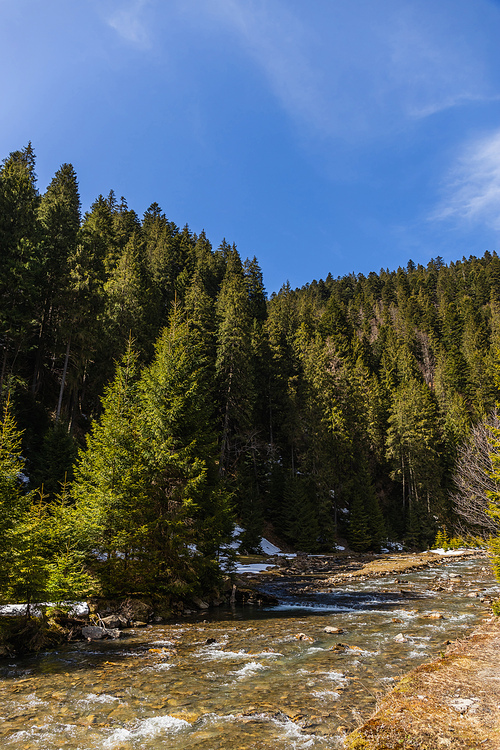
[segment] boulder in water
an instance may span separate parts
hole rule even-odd
[[[117,614],[113,614],[108,616],[100,619],[102,623],[105,628],[116,629],[127,627],[128,621],[123,617]]]
[[[326,626],[324,629],[325,634],[326,633],[333,634],[342,634],[345,630],[342,628],[330,626]]]
[[[88,640],[100,640],[104,638],[108,638],[115,639],[120,637],[120,629],[109,629],[99,626],[86,626],[82,628],[82,636]]]
[[[103,638],[105,633],[105,628],[98,626],[86,626],[82,628],[82,636],[88,640],[99,640]]]
[[[191,599],[198,609],[207,609],[209,608],[209,604],[198,597],[194,596]]]
[[[147,622],[153,613],[153,607],[149,604],[141,600],[129,598],[123,602],[120,608],[120,614],[128,620],[132,622]]]

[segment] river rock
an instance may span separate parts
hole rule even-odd
[[[123,617],[117,614],[113,614],[103,618],[101,618],[101,622],[106,629],[118,629],[122,628],[127,627],[128,621]]]
[[[432,612],[432,613],[425,615],[424,616],[425,619],[440,620],[445,619],[443,614],[438,612]]]
[[[151,605],[141,600],[129,598],[122,603],[120,609],[120,614],[128,620],[132,622],[143,622],[147,623],[150,618],[153,614],[153,609]]]
[[[192,597],[191,598],[192,602],[199,608],[197,609],[207,609],[209,608],[209,604],[198,597],[194,596]]]
[[[408,639],[401,633],[397,634],[394,639],[396,643],[407,643],[408,641]]]
[[[99,640],[103,638],[105,633],[105,628],[98,626],[86,626],[82,628],[82,636],[89,640]]]
[[[345,630],[342,628],[330,626],[326,626],[324,629],[325,634],[326,633],[333,634],[342,634]]]
[[[313,642],[314,642],[314,638],[305,634],[306,633],[300,633],[295,635],[295,638],[302,641]]]
[[[120,637],[120,629],[109,629],[99,626],[86,626],[82,628],[82,636],[88,640],[100,640],[104,638],[108,638],[115,639]]]

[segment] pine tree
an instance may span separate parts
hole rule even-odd
[[[170,322],[157,343],[155,360],[141,377],[141,402],[143,417],[143,448],[150,473],[148,496],[150,519],[148,526],[148,546],[151,565],[156,571],[157,584],[170,591],[175,580],[180,587],[193,587],[201,574],[212,576],[216,575],[215,554],[232,529],[232,518],[229,497],[220,484],[216,461],[217,450],[213,424],[213,407],[204,370],[205,365],[197,338],[178,307],[174,307]],[[196,545],[198,553],[193,553],[191,545]]]
[[[73,479],[73,469],[78,453],[77,441],[69,434],[67,427],[61,421],[50,426],[43,438],[40,450],[36,457],[30,477],[33,487],[39,488],[45,497],[53,499],[60,493],[63,484],[71,483]]]
[[[0,373],[0,387],[11,376],[22,370],[21,365],[25,363],[27,350],[36,322],[40,315],[41,277],[41,262],[37,210],[39,202],[39,194],[36,186],[35,157],[31,144],[22,150],[13,152],[3,161],[0,171],[0,327],[2,331],[3,356]]]
[[[60,499],[56,499],[53,504],[48,504],[41,493],[25,492],[21,481],[24,464],[21,454],[21,434],[18,430],[8,400],[0,427],[0,577],[1,597],[2,601],[18,601],[28,603],[28,617],[31,603],[43,601],[49,597],[58,601],[68,598],[86,595],[92,591],[92,581],[83,568],[83,557],[75,531],[74,517],[70,523],[62,523]]]
[[[40,225],[43,284],[43,297],[39,327],[36,358],[32,383],[32,392],[36,393],[40,389],[44,359],[44,354],[49,345],[54,349],[60,340],[66,345],[69,334],[68,310],[72,307],[70,276],[70,259],[76,251],[77,236],[80,225],[80,202],[76,174],[71,164],[63,164],[56,173],[41,200],[38,210],[38,218]]]
[[[3,591],[9,584],[12,576],[12,560],[15,553],[15,541],[14,536],[30,505],[30,496],[23,492],[21,479],[23,475],[24,461],[21,454],[21,434],[18,429],[13,415],[9,397],[4,408],[3,419],[0,425],[0,582],[0,587]]]
[[[347,492],[351,498],[348,535],[349,545],[354,551],[361,552],[367,551],[371,546],[372,542],[369,527],[369,520],[363,500],[363,497],[355,483],[351,480],[352,487],[346,488]]]
[[[116,371],[115,379],[105,391],[102,401],[102,416],[93,426],[75,469],[75,480],[71,492],[77,508],[82,539],[87,539],[88,554],[97,555],[101,562],[94,565],[106,592],[119,590],[132,591],[136,585],[140,587],[145,539],[144,525],[147,520],[148,503],[146,482],[148,470],[143,451],[142,437],[139,425],[140,410],[137,394],[138,382],[137,359],[130,343]]]
[[[219,386],[222,427],[220,458],[220,469],[221,473],[234,471],[238,450],[238,443],[250,426],[254,400],[253,381],[253,367],[251,345],[251,322],[247,288],[245,284],[242,265],[235,247],[227,250],[227,267],[220,294],[217,303],[217,315],[218,321],[216,371]]]
[[[408,380],[399,387],[395,394],[389,418],[389,428],[387,434],[387,458],[392,462],[394,478],[402,484],[402,514],[413,514],[413,538],[419,537],[419,543],[424,543],[428,533],[434,534],[434,528],[427,529],[427,523],[431,523],[433,513],[439,509],[441,501],[440,484],[442,473],[439,451],[441,441],[438,429],[436,406],[426,385],[414,380]],[[419,518],[425,519],[424,526],[419,532],[415,530],[420,523]]]

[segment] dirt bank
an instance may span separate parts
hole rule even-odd
[[[467,638],[450,645],[442,657],[415,669],[402,679],[395,688],[386,695],[374,715],[361,727],[346,738],[345,744],[346,750],[437,750],[444,747],[453,750],[500,750],[500,618],[490,618]]]

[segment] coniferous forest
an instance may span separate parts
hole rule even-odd
[[[455,462],[473,427],[489,416],[499,396],[495,378],[500,340],[500,260],[494,252],[445,264],[438,256],[424,267],[409,261],[405,268],[338,277],[333,274],[295,290],[285,285],[268,299],[257,257],[242,260],[235,245],[224,241],[215,249],[206,236],[175,225],[154,202],[141,217],[113,192],[100,196],[82,216],[76,172],[70,164],[62,164],[43,195],[37,189],[35,155],[30,145],[4,159],[0,174],[0,325],[2,422],[0,440],[0,581],[3,599],[69,598],[94,591],[109,594],[153,591],[167,595],[201,591],[217,583],[219,553],[237,520],[245,530],[242,546],[249,552],[257,549],[263,530],[271,529],[294,548],[308,552],[332,551],[340,538],[356,551],[377,551],[388,539],[425,550],[440,529],[452,533],[458,522],[453,502]]]

